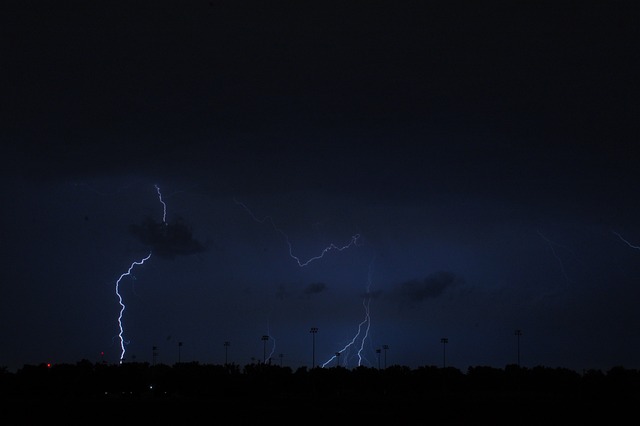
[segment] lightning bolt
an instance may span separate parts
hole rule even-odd
[[[564,250],[569,250],[569,249],[559,244],[552,241],[545,236],[539,231],[537,231],[538,235],[547,242],[551,250],[553,255],[558,262],[562,273],[566,281],[570,283],[573,282],[569,278],[567,274],[562,260],[555,250],[555,246],[557,246],[566,249]]]
[[[352,246],[357,244],[358,239],[360,238],[360,234],[353,235],[348,243],[342,246],[338,246],[333,243],[323,249],[320,254],[310,258],[305,261],[301,261],[300,258],[293,253],[293,248],[287,234],[281,229],[277,227],[271,216],[265,216],[264,218],[260,219],[254,215],[252,211],[243,203],[234,198],[235,203],[243,207],[255,221],[262,224],[268,221],[274,230],[282,235],[288,247],[290,257],[294,259],[300,267],[304,267],[311,263],[324,257],[324,255],[330,251],[335,250],[340,252]]]
[[[357,246],[358,240],[361,234],[356,234],[352,236],[348,243],[341,246],[332,243],[323,249],[319,254],[304,261],[294,254],[292,245],[286,233],[274,223],[275,222],[271,216],[266,216],[260,219],[243,203],[234,198],[234,202],[242,207],[251,217],[255,221],[262,224],[268,222],[275,231],[281,234],[287,244],[290,257],[296,261],[299,267],[304,267],[317,260],[321,259],[329,252],[334,250],[340,252],[347,249],[352,246]],[[365,341],[368,337],[371,324],[370,309],[371,293],[370,293],[373,259],[369,266],[367,291],[363,300],[363,306],[365,313],[364,318],[358,325],[357,332],[351,341],[336,353],[341,354],[345,353],[348,355],[351,347],[355,345],[361,335],[360,347],[357,352],[358,362],[359,367],[363,361],[362,353]],[[322,365],[323,368],[334,360],[337,355],[334,355]],[[271,353],[267,359],[270,359],[275,350],[275,340]],[[349,356],[345,356],[344,363],[347,364]]]
[[[371,325],[370,307],[371,297],[371,292],[370,292],[372,280],[373,266],[373,258],[369,265],[367,285],[365,296],[362,303],[364,310],[364,318],[358,325],[357,332],[350,342],[346,344],[343,348],[338,351],[324,363],[322,365],[323,368],[328,365],[338,356],[345,354],[343,365],[348,365],[348,356],[352,346],[354,346],[360,335],[363,334],[357,354],[358,361],[357,366],[361,366],[363,358],[362,354],[365,342],[368,337]]]
[[[160,203],[163,205],[163,216],[162,220],[165,225],[166,225],[166,216],[167,208],[166,204],[163,199],[162,194],[158,185],[156,185],[158,184],[154,185],[156,189]]]
[[[120,358],[120,363],[122,363],[124,359],[125,353],[125,343],[123,335],[124,331],[122,321],[123,314],[126,308],[121,295],[119,292],[119,288],[121,280],[126,276],[131,275],[131,272],[136,265],[141,265],[152,256],[150,252],[146,257],[139,261],[134,261],[130,266],[128,270],[120,276],[116,282],[115,288],[115,292],[118,298],[120,306],[121,307],[119,312],[118,321],[119,331],[118,336],[120,340],[121,353]]]
[[[271,359],[275,351],[276,347],[276,340],[274,337],[269,334],[269,338],[273,343],[271,350],[268,356],[267,357],[267,361],[271,363]]]
[[[119,329],[118,337],[120,341],[121,354],[120,355],[120,363],[124,362],[126,349],[125,348],[124,330],[122,320],[123,315],[126,308],[119,290],[122,279],[127,276],[131,276],[132,271],[134,267],[142,265],[151,257],[152,253],[151,252],[141,260],[132,262],[127,271],[118,278],[115,285],[115,292],[118,298],[120,309],[117,321]],[[162,198],[162,194],[158,185],[155,185],[159,200],[163,206],[163,223],[166,223],[166,205]]]
[[[271,349],[268,355],[265,355],[264,362],[266,363],[270,363],[274,352],[275,352],[276,346],[276,341],[271,334],[270,331],[269,321],[267,321],[267,333],[263,336],[263,340],[265,336],[267,341],[271,341],[273,342],[271,346]]]
[[[637,246],[632,244],[624,238],[623,239],[622,235],[617,232],[613,231],[611,232],[615,235],[626,244],[631,248],[638,250],[640,250],[640,246]]]

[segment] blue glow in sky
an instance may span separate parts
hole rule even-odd
[[[521,364],[573,368],[640,367],[640,321],[637,315],[640,270],[639,177],[637,164],[638,48],[632,6],[558,4],[449,7],[434,3],[354,7],[348,4],[330,10],[319,5],[245,10],[212,2],[182,4],[162,1],[151,8],[109,3],[59,9],[54,5],[33,9],[18,1],[1,17],[3,58],[2,171],[2,253],[0,313],[0,365],[14,369],[26,364],[87,360],[118,362],[121,352],[115,282],[125,301],[126,359],[152,362],[152,347],[158,347],[158,362],[188,361],[223,363],[225,358],[242,365],[269,357],[293,368],[312,365],[312,327],[317,327],[314,358],[320,366],[366,331],[366,341],[357,340],[340,358],[341,364],[378,366],[379,349],[388,344],[387,363],[411,366],[442,365],[442,338],[447,338],[447,366],[504,365],[516,363],[516,330],[520,330]],[[153,256],[121,278],[122,272],[151,252]]]

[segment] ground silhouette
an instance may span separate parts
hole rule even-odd
[[[147,424],[254,424],[259,421],[275,421],[281,424],[343,424],[356,421],[377,424],[425,424],[437,421],[449,424],[564,424],[580,421],[594,421],[602,415],[608,424],[628,415],[640,400],[640,371],[616,366],[607,371],[593,370],[578,372],[562,368],[507,366],[503,369],[485,366],[469,367],[465,373],[454,367],[425,366],[413,369],[396,364],[382,369],[364,367],[300,368],[294,371],[290,367],[260,363],[215,365],[195,362],[173,364],[126,363],[113,365],[82,360],[75,364],[25,365],[14,373],[0,369],[0,396],[3,402],[4,424],[30,424],[59,419],[68,423],[89,424],[139,420]]]

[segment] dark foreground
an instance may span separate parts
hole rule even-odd
[[[482,424],[536,425],[599,424],[633,424],[640,401],[640,376],[637,371],[618,368],[607,372],[591,371],[580,374],[562,369],[508,367],[504,370],[485,367],[470,368],[466,375],[453,368],[427,367],[415,370],[394,366],[384,370],[365,368],[348,369],[337,368],[292,371],[286,368],[267,365],[250,365],[241,370],[236,366],[204,366],[196,364],[169,366],[130,365],[112,366],[85,364],[53,368],[43,366],[27,367],[16,374],[2,374],[2,425],[18,425],[55,423],[91,425],[99,424],[190,425],[253,425],[264,423],[283,425],[368,424],[408,425],[427,424],[463,425]]]
[[[317,425],[368,424],[408,425],[429,424],[462,425],[484,424],[535,425],[605,424],[632,424],[632,420],[637,418],[638,399],[585,401],[561,397],[522,395],[458,395],[453,394],[412,399],[376,398],[340,398],[304,397],[245,399],[179,398],[162,400],[141,398],[91,399],[79,398],[50,400],[33,399],[3,400],[3,425],[42,425],[54,421],[77,425],[127,424],[162,425],[166,424],[185,425],[255,425],[261,423],[284,425]]]

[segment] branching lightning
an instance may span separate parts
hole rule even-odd
[[[362,354],[365,343],[369,335],[371,324],[370,310],[371,294],[370,290],[372,278],[373,259],[369,266],[367,290],[362,303],[364,310],[364,318],[358,325],[357,332],[350,342],[335,354],[344,354],[343,361],[344,366],[348,364],[348,356],[352,348],[359,343],[357,350],[358,366],[362,364],[363,357]],[[235,203],[244,208],[254,221],[263,224],[267,221],[274,230],[282,235],[289,249],[289,256],[297,262],[298,266],[304,267],[315,261],[324,257],[324,255],[331,251],[336,251],[340,252],[347,249],[352,246],[357,246],[361,234],[356,234],[352,236],[348,243],[341,246],[332,243],[323,249],[319,254],[304,261],[294,254],[293,248],[287,234],[277,226],[271,216],[266,216],[261,219],[255,216],[253,212],[243,203],[234,198]],[[339,355],[334,355],[321,366],[324,368],[339,356]],[[275,350],[275,340],[269,357],[266,359],[270,359]]]
[[[342,251],[356,244],[361,235],[357,234],[353,235],[348,243],[342,246],[338,246],[333,243],[323,249],[320,254],[310,258],[304,262],[300,260],[300,258],[293,253],[293,248],[287,234],[281,229],[276,226],[271,216],[266,216],[261,219],[257,218],[249,208],[243,203],[235,199],[234,200],[236,203],[243,207],[256,222],[261,223],[269,222],[274,230],[280,233],[284,238],[289,250],[290,257],[294,259],[300,267],[304,267],[312,262],[323,258],[326,253],[333,250]]]
[[[348,357],[351,347],[355,344],[362,332],[363,335],[357,353],[358,363],[357,361],[357,366],[362,365],[362,353],[365,342],[368,337],[371,325],[370,309],[371,295],[371,289],[373,265],[373,259],[369,266],[368,274],[367,289],[362,303],[364,308],[364,318],[358,325],[357,332],[350,342],[347,344],[335,354],[341,354],[331,356],[326,362],[322,364],[323,368],[330,364],[337,356],[346,355],[343,359],[343,365],[348,365]]]
[[[126,349],[125,348],[124,330],[122,320],[123,315],[126,308],[119,290],[122,279],[127,276],[131,276],[132,271],[134,267],[142,265],[151,257],[152,253],[151,252],[145,257],[138,261],[134,261],[129,267],[127,271],[121,275],[116,282],[115,288],[115,292],[118,298],[120,309],[117,322],[118,322],[119,331],[118,335],[120,342],[121,353],[120,358],[120,363],[124,362]],[[162,198],[162,194],[158,185],[154,185],[158,194],[159,200],[163,206],[163,223],[166,223],[166,205]]]

